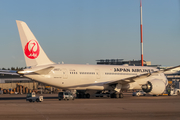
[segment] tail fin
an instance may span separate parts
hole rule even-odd
[[[35,37],[25,22],[16,20],[17,25],[19,32],[20,37],[23,50],[26,63],[26,66],[34,66],[50,64],[54,64],[47,56],[43,50]]]

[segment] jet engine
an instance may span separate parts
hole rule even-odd
[[[161,80],[157,79],[153,79],[153,80],[147,82],[147,84],[143,85],[142,86],[142,90],[147,93],[154,95],[162,94],[164,91],[166,87],[165,83]]]

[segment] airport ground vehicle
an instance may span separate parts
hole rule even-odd
[[[143,90],[139,90],[135,92],[133,92],[132,96],[141,96],[141,95],[145,96],[146,94]]]
[[[74,97],[71,92],[59,92],[58,95],[58,99],[61,100],[74,100]]]
[[[168,88],[167,91],[168,95],[170,96],[177,95],[175,96],[180,95],[180,89],[174,88]]]
[[[36,102],[34,101],[38,102],[42,102],[43,100],[43,96],[36,96],[35,92],[31,92],[33,93],[28,93],[26,99],[26,101],[32,102]]]

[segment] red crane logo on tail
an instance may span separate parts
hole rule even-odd
[[[28,58],[33,59],[37,58],[39,55],[39,53],[40,51],[38,42],[34,40],[30,40],[25,46],[24,51],[25,54]]]

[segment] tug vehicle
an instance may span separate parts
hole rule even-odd
[[[74,97],[71,92],[60,92],[59,91],[58,96],[59,101],[62,100],[74,100]]]
[[[174,96],[180,95],[180,89],[174,88],[169,88],[168,87],[167,92],[169,96],[173,96],[176,95]]]
[[[43,96],[36,96],[35,92],[31,92],[33,93],[28,93],[26,97],[26,101],[32,102],[36,102],[34,101],[38,102],[42,102],[43,100]]]

